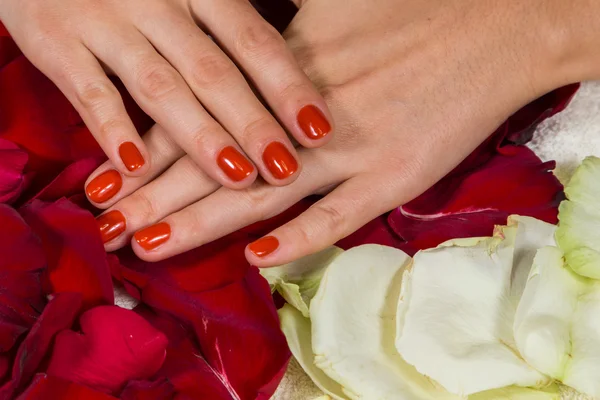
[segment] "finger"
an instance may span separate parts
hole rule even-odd
[[[94,206],[98,208],[108,208],[124,197],[132,193],[139,188],[151,181],[162,173],[185,154],[181,149],[164,130],[160,125],[154,125],[143,137],[144,144],[149,154],[150,166],[146,174],[139,177],[122,176],[115,169],[114,163],[110,160],[106,162],[93,172],[87,180],[85,185],[87,197]]]
[[[389,185],[370,178],[362,177],[357,177],[347,181],[313,205],[305,212],[293,220],[264,237],[248,245],[246,249],[246,257],[250,263],[259,267],[266,267],[284,264],[322,250],[352,233],[373,219],[400,204],[401,199],[394,197]],[[370,192],[367,188],[374,188]]]
[[[213,0],[199,1],[191,1],[192,9],[197,17],[243,70],[262,95],[282,123],[287,128],[300,144],[306,147],[317,147],[323,145],[330,139],[333,128],[331,114],[323,98],[302,70],[280,34],[263,19],[247,0]],[[204,18],[207,14],[211,18]]]
[[[284,187],[276,187],[257,180],[250,188],[239,191],[222,188],[202,200],[167,217],[157,224],[136,232],[132,241],[132,247],[139,257],[148,261],[155,261],[175,255],[210,242],[257,221],[267,219],[282,212],[303,198],[323,187],[340,181],[340,177],[330,173],[324,175],[325,166],[328,160],[308,157],[308,153],[304,152],[306,164],[303,174],[293,183]]]
[[[112,251],[126,245],[134,232],[144,227],[155,223],[170,214],[174,213],[214,192],[221,186],[201,170],[190,157],[186,156],[180,159],[163,174],[153,181],[118,202],[98,218],[102,237],[108,251]],[[188,235],[193,236],[192,231],[188,231]],[[172,193],[177,193],[176,197]]]
[[[169,6],[161,13],[162,23],[158,24],[147,18],[140,21],[140,29],[161,54],[179,71],[196,96],[210,113],[232,136],[258,168],[262,177],[270,183],[276,185],[290,184],[298,175],[300,168],[296,152],[286,133],[276,120],[266,109],[253,92],[242,74],[225,53],[203,32],[194,23],[190,17],[170,11]]]
[[[127,176],[140,176],[146,173],[150,167],[147,150],[127,112],[119,92],[106,75],[97,59],[81,43],[72,43],[62,54],[68,54],[68,58],[41,62],[43,72],[49,76],[70,101],[78,112],[98,143],[117,170]]]
[[[170,134],[178,145],[213,179],[225,186],[237,189],[248,186],[257,176],[256,168],[243,154],[238,144],[206,111],[198,101],[181,76],[156,50],[138,30],[113,29],[103,30],[106,36],[98,35],[86,38],[86,43],[98,57],[118,75],[140,107]],[[225,160],[219,163],[219,154],[224,151]],[[228,174],[225,171],[234,171],[238,174]]]

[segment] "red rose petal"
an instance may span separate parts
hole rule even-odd
[[[55,377],[48,376],[44,374],[38,374],[35,378],[32,384],[17,400],[115,400],[116,398],[101,392],[96,391],[85,386]]]
[[[19,197],[25,186],[26,181],[24,172],[23,172],[28,160],[28,154],[20,149],[13,143],[0,138],[0,203],[11,203]]]
[[[126,281],[131,278],[140,291],[142,301],[154,309],[169,313],[194,330],[195,338],[199,345],[198,353],[207,361],[195,360],[189,368],[207,375],[207,382],[203,390],[189,382],[196,373],[177,373],[183,383],[177,387],[186,386],[189,398],[234,398],[254,400],[262,390],[270,390],[276,386],[271,382],[280,380],[280,372],[289,359],[290,354],[283,336],[279,328],[279,323],[268,285],[255,268],[250,268],[242,255],[248,240],[246,236],[238,233],[209,246],[194,250],[182,257],[174,257],[155,269],[153,265],[140,266],[121,252],[122,272],[120,276]],[[192,393],[201,390],[195,397]]]
[[[33,324],[44,306],[45,300],[41,284],[41,272],[45,265],[44,254],[39,240],[16,211],[7,205],[0,204],[0,276],[0,353],[6,352],[12,348],[18,337],[28,330]]]
[[[491,235],[494,224],[505,224],[507,217],[511,214],[527,215],[553,223],[557,222],[557,206],[563,198],[562,186],[550,170],[554,168],[554,163],[542,163],[532,151],[524,147],[513,147],[515,154],[511,156],[498,155],[477,170],[463,176],[457,175],[447,178],[436,185],[414,201],[393,211],[388,218],[393,230],[408,243],[399,247],[411,254],[420,249],[434,247],[444,241],[455,238]]]
[[[13,394],[18,391],[29,382],[47,354],[51,343],[57,333],[71,327],[81,306],[81,295],[78,293],[61,293],[54,296],[45,308],[41,315],[35,323],[25,339],[20,345],[14,362],[11,381],[0,389],[0,399],[12,398]]]
[[[21,208],[21,213],[25,219],[42,240],[48,266],[47,275],[48,293],[77,292],[82,294],[85,309],[100,304],[114,304],[113,288],[105,250],[99,234],[96,219],[87,211],[83,210],[66,200],[61,200],[55,203],[49,204],[37,200]]]
[[[10,35],[3,24],[0,21],[0,37],[6,37],[10,36]]]
[[[145,320],[132,311],[115,306],[100,306],[85,312],[80,319],[81,333],[68,330],[57,335],[47,374],[87,386],[106,393],[114,393],[120,391],[128,381],[148,379],[156,373],[163,364],[166,354],[167,340],[165,336],[154,328]]]
[[[130,381],[120,395],[120,400],[169,400],[174,398],[175,392],[174,386],[166,379],[154,382],[146,381]]]

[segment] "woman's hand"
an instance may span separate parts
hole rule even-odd
[[[336,136],[327,146],[313,151],[298,150],[305,167],[299,178],[287,187],[273,187],[259,181],[241,192],[222,187],[203,172],[169,140],[162,128],[157,126],[144,138],[151,153],[157,155],[151,170],[144,178],[126,178],[121,191],[108,204],[111,208],[99,218],[107,249],[114,250],[131,242],[136,254],[143,259],[151,261],[162,259],[202,245],[252,223],[276,215],[307,195],[318,193],[327,195],[297,218],[247,247],[247,258],[253,264],[264,267],[288,262],[331,245],[375,217],[418,196],[457,165],[504,120],[520,107],[556,87],[575,81],[561,61],[560,38],[552,34],[550,8],[541,7],[537,0],[502,2],[483,0],[309,0],[304,3],[285,36],[298,61],[324,94],[337,124]],[[103,172],[113,167],[107,163],[98,170]]]
[[[237,189],[249,186],[257,176],[257,169],[266,181],[274,185],[288,184],[296,178],[301,167],[297,155],[285,129],[304,147],[318,147],[326,142],[331,131],[330,116],[323,99],[297,64],[279,33],[262,19],[247,0],[1,0],[0,18],[28,58],[58,86],[77,109],[116,169],[125,176],[140,177],[152,169],[153,157],[130,121],[118,92],[105,73],[108,69],[120,78],[142,109],[164,128],[170,138],[209,176],[222,185]],[[107,190],[97,189],[88,193],[96,205],[107,199]],[[246,80],[245,75],[258,90],[280,121],[281,125],[262,103]],[[116,186],[115,177],[107,176],[104,181]]]

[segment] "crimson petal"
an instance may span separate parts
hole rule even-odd
[[[57,333],[65,329],[69,329],[72,325],[81,306],[81,295],[78,293],[61,293],[54,296],[45,308],[42,314],[19,347],[12,370],[12,380],[0,389],[0,399],[5,399],[12,398],[13,394],[21,389],[25,384],[29,382],[47,354],[51,343]]]
[[[175,394],[175,389],[172,383],[166,379],[162,379],[154,382],[150,381],[130,381],[120,395],[120,400],[172,400]]]
[[[154,375],[163,364],[166,354],[167,339],[164,335],[151,326],[148,322],[132,311],[115,306],[99,306],[85,312],[80,319],[81,333],[70,330],[64,331],[57,335],[47,374],[81,384],[106,393],[115,393],[121,390],[129,380],[138,380],[147,379]]]
[[[11,142],[0,138],[0,203],[11,203],[19,197],[25,186],[26,181],[24,171],[28,158],[27,153]]]
[[[100,304],[114,304],[114,298],[113,287],[105,250],[100,237],[96,220],[89,212],[81,209],[65,199],[49,204],[37,200],[21,208],[21,213],[25,219],[42,240],[48,266],[46,275],[47,293],[77,292],[82,294],[85,309]]]
[[[115,400],[116,398],[101,392],[96,391],[85,386],[70,382],[56,377],[52,377],[44,374],[37,374],[32,384],[17,400]]]
[[[440,182],[417,199],[393,211],[388,220],[395,232],[407,243],[399,247],[411,254],[420,249],[434,247],[444,241],[455,238],[491,235],[494,224],[504,224],[510,214],[528,215],[552,223],[557,223],[557,206],[563,198],[562,186],[551,171],[554,167],[554,163],[542,163],[532,151],[525,147],[511,146],[512,156],[498,155],[478,169],[467,174],[449,177]]]

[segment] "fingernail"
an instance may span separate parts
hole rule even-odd
[[[258,257],[265,257],[274,252],[279,246],[279,242],[277,238],[273,236],[266,236],[254,242],[249,245],[249,249],[252,253]]]
[[[87,196],[95,203],[102,203],[107,201],[119,192],[122,186],[122,179],[120,174],[115,170],[109,170],[95,177],[87,186],[86,189]]]
[[[142,155],[134,143],[130,142],[126,142],[121,144],[119,148],[119,153],[123,163],[129,171],[133,171],[137,170],[142,167],[146,163]]]
[[[114,210],[109,212],[98,217],[97,220],[99,226],[102,239],[104,244],[114,239],[123,233],[126,229],[126,222],[125,218],[121,212],[116,210]]]
[[[331,132],[331,126],[324,114],[316,107],[312,105],[309,105],[302,108],[298,114],[298,122],[301,128],[309,139],[315,140],[323,138]]]
[[[240,181],[251,175],[253,173],[254,169],[253,165],[249,162],[247,158],[241,154],[238,150],[233,147],[229,146],[223,149],[219,154],[217,158],[217,162],[219,166],[230,179],[236,182]]]
[[[278,142],[273,142],[268,145],[263,154],[263,161],[274,177],[278,179],[284,179],[294,174],[298,169],[298,163],[294,157],[282,143]]]
[[[147,251],[153,250],[157,248],[163,244],[170,238],[171,234],[171,230],[170,225],[164,222],[162,222],[157,224],[143,229],[135,233],[134,237],[137,242],[141,247]]]

